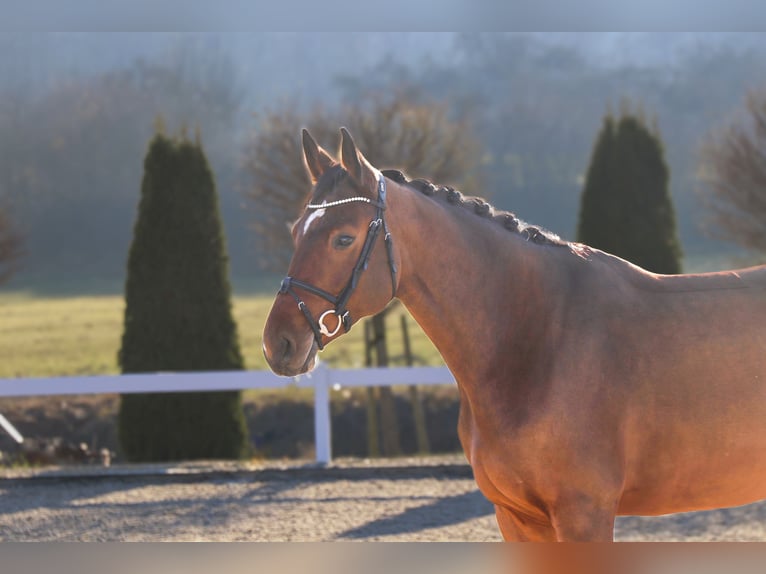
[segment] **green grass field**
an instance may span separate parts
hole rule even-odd
[[[110,374],[118,372],[117,357],[122,331],[124,301],[121,296],[101,296],[45,298],[16,293],[0,294],[0,378]],[[273,295],[235,297],[233,301],[235,317],[238,325],[240,341],[247,368],[254,370],[267,368],[261,349],[261,339],[264,323],[273,300]],[[321,355],[321,360],[335,367],[362,367],[364,362],[363,341],[363,328],[360,322],[346,336],[330,345]],[[409,323],[413,350],[417,364],[442,365],[441,357],[412,319]],[[404,364],[400,357],[403,352],[399,315],[407,312],[399,306],[388,317],[389,352],[393,364]]]

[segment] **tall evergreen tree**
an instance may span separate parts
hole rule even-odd
[[[123,373],[170,371],[213,371],[243,369],[243,363],[231,307],[225,239],[221,224],[213,175],[200,144],[167,137],[160,130],[152,140],[145,160],[140,205],[129,255],[126,288],[125,322],[119,361]],[[240,392],[128,394],[121,397],[118,427],[121,448],[129,461],[159,461],[210,458],[239,458],[247,452],[248,443]]]
[[[624,112],[616,121],[610,113],[606,116],[594,147],[582,195],[577,237],[578,241],[621,257],[653,272],[670,274],[681,273],[681,249],[676,226],[675,211],[668,188],[669,170],[665,161],[661,140],[656,129],[650,129],[639,115]]]

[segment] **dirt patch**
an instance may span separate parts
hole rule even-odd
[[[500,541],[492,505],[478,491],[469,466],[457,456],[447,457],[365,460],[340,459],[326,469],[310,464],[199,463],[179,465],[117,465],[111,468],[44,470],[20,469],[4,471],[0,486],[0,541],[386,541]],[[617,517],[614,538],[623,541],[664,541],[765,540],[766,501],[737,508],[657,517]]]

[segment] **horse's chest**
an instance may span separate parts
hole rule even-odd
[[[471,457],[470,462],[475,480],[482,493],[492,502],[496,504],[507,504],[507,500],[510,494],[513,498],[514,493],[509,491],[517,490],[513,486],[523,487],[523,482],[518,477],[514,477],[509,480],[508,472],[502,473],[498,473],[496,469],[486,461],[486,456],[482,455],[480,451],[475,451]]]
[[[464,419],[461,424],[461,439],[477,485],[486,498],[495,504],[519,510],[532,515],[540,513],[533,502],[537,497],[533,488],[535,473],[534,464],[530,465],[531,458],[523,442],[516,441],[512,435],[499,436],[483,433],[477,425]],[[467,418],[461,414],[461,419]]]
[[[550,451],[550,424],[538,416],[530,417],[529,410],[517,403],[498,399],[494,401],[469,401],[467,396],[462,396],[458,431],[467,458],[472,467],[474,478],[480,490],[491,502],[535,516],[541,515],[541,511],[536,504],[540,499],[539,487],[542,475],[547,474],[544,469],[544,453]]]
[[[475,448],[470,459],[475,481],[484,496],[493,503],[533,517],[544,518],[545,514],[538,504],[540,499],[535,490],[529,475],[524,468],[520,468],[514,465],[511,458],[494,451]]]

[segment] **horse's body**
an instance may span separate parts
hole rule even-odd
[[[387,222],[394,242],[393,258],[398,270],[396,294],[437,347],[457,381],[461,396],[459,436],[482,493],[495,504],[500,529],[507,540],[611,540],[615,514],[651,515],[744,504],[766,496],[766,267],[710,274],[670,276],[654,275],[622,260],[585,246],[561,242],[536,232],[508,231],[501,221],[509,221],[483,205],[463,201],[448,191],[430,196],[401,181],[387,180]],[[342,288],[354,255],[330,251],[328,236],[341,228],[362,233],[372,209],[359,203],[328,211],[322,224],[306,225],[308,214],[296,224],[297,251],[289,272],[331,291]],[[307,323],[290,298],[278,296],[264,332],[264,350],[273,369],[283,374],[295,374],[310,367],[317,347]],[[379,311],[386,304],[386,253],[377,247],[349,305],[355,318]],[[373,189],[371,168],[359,153],[360,168],[352,159],[353,143],[344,135],[342,164],[353,176],[330,191],[340,197]],[[315,181],[333,166],[304,139],[307,163]],[[311,295],[305,302],[318,315],[327,305]]]

